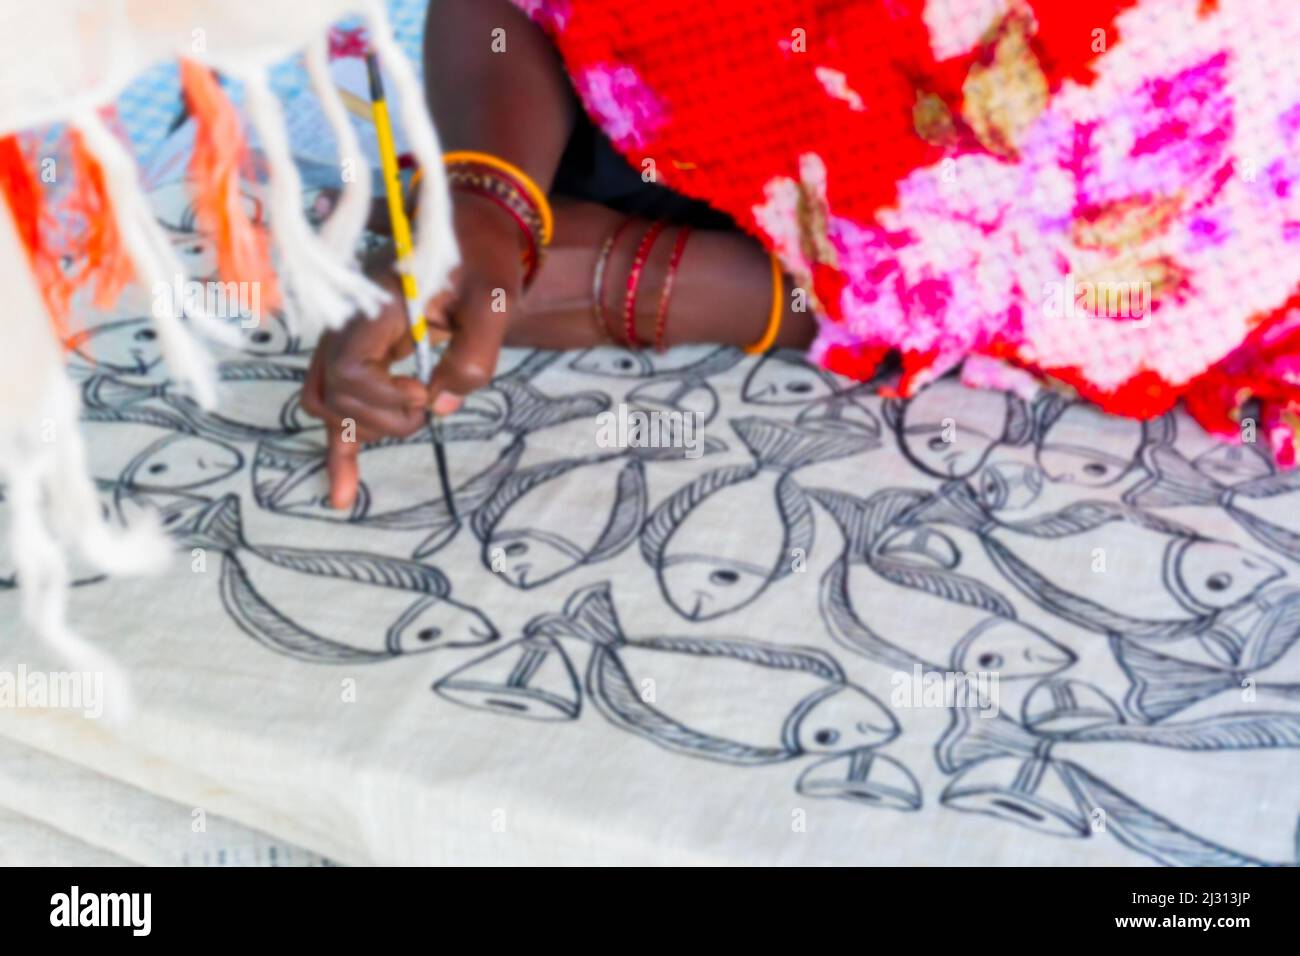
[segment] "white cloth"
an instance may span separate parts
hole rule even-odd
[[[161,578],[81,582],[69,614],[131,673],[137,708],[125,725],[85,719],[78,711],[0,708],[0,735],[179,805],[199,808],[342,863],[789,863],[1114,865],[1291,862],[1300,795],[1295,704],[1267,688],[1295,682],[1294,567],[1294,494],[1251,449],[1218,447],[1182,416],[1143,426],[1044,396],[1032,404],[943,382],[903,408],[779,353],[760,360],[706,347],[654,354],[504,355],[497,382],[446,424],[448,452],[464,526],[450,526],[437,489],[427,436],[364,451],[365,495],[347,523],[323,506],[318,432],[295,404],[308,344],[274,322],[219,359],[222,401],[215,416],[161,386],[166,373],[132,321],[115,316],[73,361],[88,407],[89,467],[115,522],[160,510],[181,551]],[[598,413],[619,408],[702,413],[701,454],[623,447]],[[997,673],[997,718],[903,688],[914,656],[929,670]],[[61,667],[42,645],[14,638],[21,589],[0,590],[0,672]]]

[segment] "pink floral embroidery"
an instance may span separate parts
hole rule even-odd
[[[569,0],[511,0],[516,6],[549,33],[558,33],[564,30],[568,22],[570,14],[570,5]]]
[[[1017,346],[1020,359],[1039,368],[1077,368],[1100,388],[1115,388],[1147,369],[1174,384],[1187,383],[1241,343],[1254,317],[1276,309],[1300,284],[1300,256],[1277,254],[1283,243],[1300,240],[1300,161],[1291,141],[1300,136],[1300,109],[1279,110],[1271,95],[1248,104],[1252,110],[1272,110],[1283,136],[1274,141],[1277,154],[1259,157],[1261,174],[1255,183],[1235,171],[1236,106],[1230,95],[1230,56],[1214,49],[1174,70],[1141,80],[1126,90],[1113,86],[1057,98],[1024,133],[1016,163],[977,153],[958,155],[913,173],[900,184],[897,204],[868,225],[835,218],[830,231],[846,280],[840,304],[843,323],[824,323],[814,356],[838,344],[887,346],[930,357],[930,367],[901,385],[905,393],[993,344]],[[1092,281],[1151,288],[1150,308],[1128,322],[1084,310],[1056,316],[1046,306],[1049,290]]]
[[[640,147],[652,139],[665,122],[665,109],[633,68],[622,65],[602,65],[581,70],[574,78],[576,89],[588,111],[617,147],[624,149]]]

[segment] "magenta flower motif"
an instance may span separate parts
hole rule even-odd
[[[567,25],[571,11],[569,0],[512,0],[513,4],[549,33],[561,33]]]
[[[587,110],[616,146],[621,149],[638,148],[650,141],[665,123],[666,110],[633,68],[623,65],[601,65],[585,69],[574,77],[576,89]]]
[[[1013,347],[1021,360],[1039,368],[1078,368],[1093,384],[1112,390],[1147,369],[1175,384],[1189,382],[1242,342],[1254,318],[1275,309],[1300,284],[1300,257],[1280,253],[1300,237],[1300,104],[1278,103],[1272,88],[1249,88],[1249,100],[1233,101],[1240,84],[1232,46],[1177,53],[1162,69],[1137,50],[1126,72],[1131,81],[1066,88],[1022,134],[1016,162],[978,153],[957,154],[911,174],[899,184],[897,203],[866,224],[832,216],[830,232],[844,278],[839,323],[824,322],[814,356],[837,344],[897,348],[930,365],[901,386],[906,392],[994,345]],[[1072,307],[1079,285],[1140,291],[1140,315]],[[993,382],[1003,370],[981,365],[971,377]],[[1257,136],[1260,121],[1282,134],[1269,139]],[[1110,54],[1118,75],[1124,49]],[[1243,130],[1245,115],[1256,125]]]

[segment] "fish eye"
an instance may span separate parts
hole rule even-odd
[[[1206,581],[1206,586],[1209,590],[1216,591],[1223,591],[1227,589],[1231,586],[1233,580],[1231,574],[1224,572],[1219,572],[1210,576]]]
[[[258,330],[250,336],[252,342],[259,344],[263,344],[271,340],[271,334],[265,330]]]
[[[626,370],[633,368],[634,364],[631,359],[626,357],[617,360],[615,364],[620,369]]]
[[[178,513],[173,513],[166,516],[163,523],[168,526],[175,524],[180,519],[181,515]]]
[[[528,545],[523,542],[514,542],[507,546],[503,551],[507,556],[514,557],[527,553],[528,549]]]
[[[1002,655],[991,652],[987,652],[980,655],[977,661],[978,665],[984,669],[994,669],[998,668],[1002,665],[1004,660]]]
[[[141,329],[134,334],[133,338],[137,341],[147,342],[154,341],[157,337],[156,331],[152,329]]]
[[[812,391],[812,384],[805,381],[797,381],[788,383],[785,387],[788,392],[799,394],[805,394]]]
[[[168,470],[168,465],[164,462],[156,462],[148,467],[148,472],[152,474],[160,474]]]
[[[929,449],[937,452],[942,451],[947,444],[943,437],[938,435],[931,438],[927,443]]]
[[[732,570],[723,569],[712,572],[709,577],[710,582],[714,584],[725,585],[730,585],[736,583],[739,579],[738,573]]]
[[[832,745],[838,741],[840,736],[838,731],[828,728],[824,728],[816,732],[814,739],[817,744],[825,746]]]
[[[442,635],[442,630],[437,627],[430,626],[422,629],[416,635],[418,640],[426,643],[434,641]]]
[[[1091,462],[1084,465],[1082,470],[1086,474],[1097,477],[1107,474],[1108,470],[1104,464],[1096,462]]]
[[[200,244],[193,244],[187,250],[187,252],[192,255],[196,255],[200,254],[204,251],[204,247]]]

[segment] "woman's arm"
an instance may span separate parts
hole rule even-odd
[[[303,397],[304,408],[327,422],[332,504],[349,507],[358,486],[357,458],[360,443],[380,435],[409,434],[421,427],[426,406],[442,414],[454,410],[463,395],[489,382],[509,326],[522,312],[521,234],[515,222],[491,201],[458,191],[454,196],[454,221],[462,255],[454,295],[430,305],[430,323],[450,331],[450,341],[427,389],[413,378],[392,376],[389,366],[412,351],[400,295],[374,320],[358,317],[336,333],[324,336],[314,355]],[[525,170],[543,190],[548,191],[572,127],[575,103],[557,54],[540,29],[506,0],[431,0],[426,21],[425,68],[428,98],[435,122],[447,149],[471,149],[495,154]],[[355,421],[354,441],[345,441],[344,420]]]

